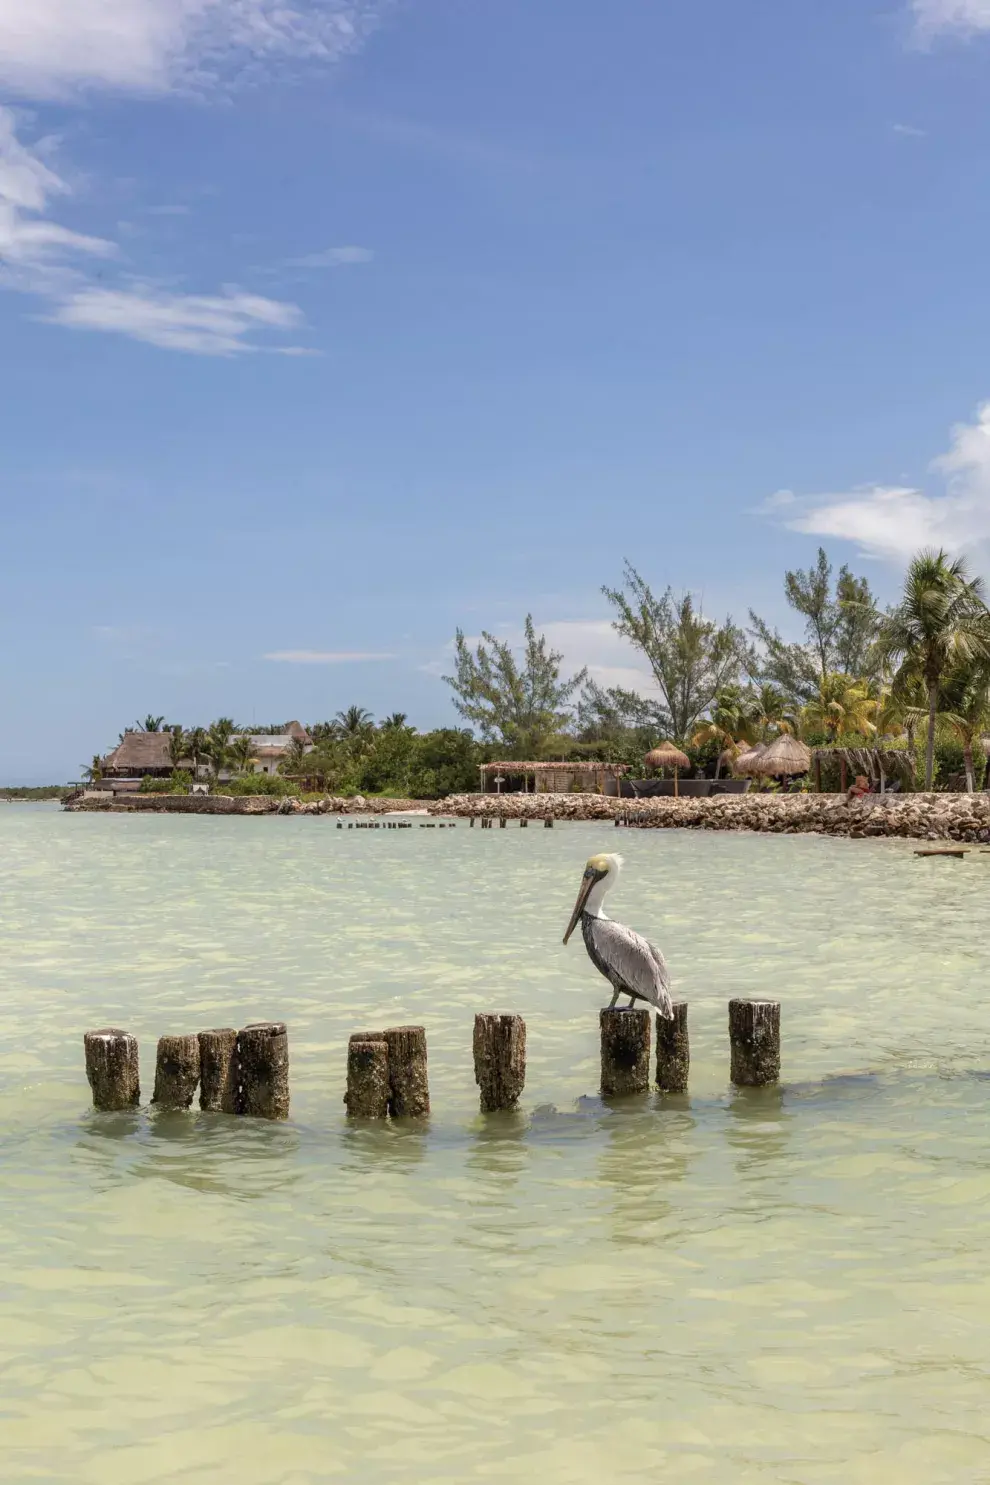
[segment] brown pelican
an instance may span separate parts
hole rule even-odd
[[[615,1007],[620,994],[629,995],[631,1007],[638,999],[654,1006],[664,1019],[673,1019],[669,973],[662,952],[633,930],[606,917],[601,909],[604,896],[618,877],[623,861],[621,856],[614,854],[594,855],[588,860],[575,906],[563,941],[565,946],[580,919],[586,949],[593,964],[614,988],[610,1009]]]

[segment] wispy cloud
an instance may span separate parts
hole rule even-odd
[[[373,260],[374,254],[371,249],[355,245],[345,246],[331,247],[321,251],[286,260],[287,266],[308,269],[327,269],[367,263]]]
[[[263,656],[264,660],[281,663],[327,665],[349,663],[393,660],[397,658],[396,654],[381,652],[341,652],[306,650],[290,650],[268,653]]]
[[[913,138],[923,138],[927,137],[927,131],[912,125],[904,123],[895,123],[891,126],[893,132],[902,136]]]
[[[952,32],[963,35],[970,35],[990,30],[990,0],[911,0],[911,10],[919,33],[923,38],[931,37],[940,32]]]
[[[934,546],[956,551],[990,544],[990,401],[980,407],[972,421],[954,426],[948,451],[934,460],[930,468],[946,482],[943,493],[930,495],[917,488],[894,485],[868,485],[845,493],[800,497],[787,490],[768,497],[759,512],[782,522],[788,529],[820,537],[830,537],[855,542],[865,555],[901,563],[922,547]]]
[[[184,351],[203,355],[230,356],[257,348],[247,338],[258,329],[294,329],[302,323],[302,315],[297,306],[230,289],[213,296],[167,294],[148,284],[129,289],[105,289],[89,286],[63,296],[46,317],[51,322],[72,328],[112,332],[167,349]]]
[[[251,337],[261,330],[281,332],[298,328],[304,319],[297,305],[224,287],[219,294],[187,294],[165,291],[151,283],[127,281],[111,286],[93,284],[81,269],[87,259],[113,260],[120,255],[116,243],[67,228],[51,218],[53,199],[71,196],[70,186],[51,164],[53,147],[44,141],[29,147],[18,139],[14,113],[0,106],[0,287],[32,295],[44,303],[42,319],[68,327],[120,334],[164,348],[206,355],[229,356],[258,348]]]
[[[27,98],[59,98],[88,88],[155,95],[177,88],[215,90],[217,84],[301,62],[329,65],[359,48],[379,23],[391,0],[0,0],[0,85]]]

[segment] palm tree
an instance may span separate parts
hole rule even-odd
[[[725,688],[719,694],[712,708],[710,717],[697,728],[690,739],[692,745],[697,747],[713,742],[718,743],[719,755],[716,762],[715,779],[719,777],[723,752],[735,749],[738,743],[755,741],[754,720],[755,715],[752,699],[737,686],[733,685]]]
[[[400,730],[406,727],[408,714],[401,712],[394,712],[382,721],[380,725],[381,730],[386,731]]]
[[[811,728],[825,732],[832,742],[842,736],[854,734],[866,736],[877,731],[874,719],[877,709],[877,700],[870,696],[867,686],[842,673],[834,672],[823,677],[818,697],[807,704],[803,711],[803,721]]]
[[[373,725],[373,717],[365,708],[352,705],[345,711],[338,712],[335,719],[342,735],[349,737],[365,736]]]
[[[136,729],[140,731],[149,732],[157,732],[161,731],[165,720],[164,715],[156,716],[149,714],[145,718],[143,723],[139,721],[136,722]]]
[[[940,684],[951,667],[990,658],[990,619],[985,602],[983,584],[979,578],[971,578],[964,558],[950,560],[944,551],[925,550],[913,559],[907,571],[901,601],[883,622],[878,644],[882,662],[896,663],[924,680],[928,710],[925,786],[930,791],[933,781],[935,736]]]
[[[247,772],[254,754],[254,749],[251,735],[241,734],[234,738],[227,748],[227,757],[239,773]]]
[[[83,778],[90,783],[103,779],[103,759],[98,755],[94,755],[90,764],[82,769]]]
[[[170,730],[172,735],[169,747],[170,760],[176,769],[182,760],[189,756],[189,739],[180,725],[175,725]]]
[[[208,733],[201,727],[196,727],[187,734],[185,739],[187,754],[192,759],[195,769],[198,769],[201,759],[205,754],[208,742]]]
[[[941,716],[963,746],[967,793],[975,792],[975,775],[973,754],[974,744],[990,729],[990,669],[986,662],[978,662],[968,666],[961,667],[946,678],[943,686],[941,700]]]

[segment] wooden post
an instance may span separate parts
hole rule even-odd
[[[500,814],[499,823],[499,829],[505,829],[507,825],[507,821],[505,816]]]
[[[816,754],[814,760],[814,772],[816,792],[820,794],[822,790],[821,759],[820,755]]]
[[[477,1014],[474,1021],[473,1051],[476,1082],[480,1089],[481,1112],[485,1113],[513,1109],[524,1087],[526,1056],[526,1026],[521,1016],[509,1014]]]
[[[520,817],[520,828],[528,828],[528,820],[524,817]]]
[[[601,1049],[601,1093],[606,1097],[644,1092],[649,1088],[650,1060],[650,1018],[648,1010],[603,1008],[600,1013]]]
[[[688,1026],[688,1006],[686,1002],[674,1002],[673,1007],[674,1015],[672,1020],[656,1015],[657,1054],[656,1059],[656,1086],[662,1093],[685,1093],[688,1088],[690,1057]]]
[[[204,1111],[232,1114],[237,1113],[237,1030],[232,1028],[213,1028],[199,1033],[200,1083],[200,1108]]]
[[[430,1101],[428,1083],[426,1029],[418,1025],[386,1029],[384,1034],[388,1050],[389,1086],[389,1113],[394,1117],[422,1118],[430,1114]]]
[[[157,1044],[156,1075],[152,1103],[166,1109],[187,1109],[191,1106],[200,1078],[200,1052],[198,1035],[162,1036]]]
[[[287,1031],[284,1022],[251,1023],[237,1034],[237,1075],[238,1081],[237,1114],[276,1120],[287,1119],[289,1114],[289,1065]]]
[[[552,816],[548,816],[544,821],[544,827],[549,829],[553,828],[554,824],[554,820]]]
[[[840,792],[845,793],[847,789],[848,778],[847,773],[847,763],[844,756],[840,758]]]
[[[736,1086],[762,1086],[777,1083],[780,1073],[780,1002],[731,1000],[729,1004],[729,1027],[731,1054],[730,1078]]]
[[[674,773],[674,778],[675,788],[674,793],[675,797],[679,797],[679,771],[677,766],[675,764]]]
[[[84,1033],[84,1044],[86,1071],[93,1095],[94,1108],[103,1111],[119,1111],[137,1107],[140,1099],[138,1043],[135,1037],[118,1028],[105,1028]]]
[[[387,1117],[389,1104],[389,1066],[388,1047],[383,1032],[356,1033],[348,1039],[347,1088],[344,1101],[349,1117],[380,1119]]]
[[[472,829],[475,825],[475,818],[472,814],[469,821],[469,825]]]

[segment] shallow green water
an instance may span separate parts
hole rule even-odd
[[[334,1479],[376,1485],[483,1480],[565,1485],[674,1479],[692,1482],[982,1482],[990,1478],[990,1210],[990,962],[985,925],[990,856],[919,862],[908,843],[616,831],[591,824],[523,831],[337,831],[327,819],[104,817],[0,807],[0,1477],[5,1481],[290,1485]],[[691,1097],[603,1108],[596,1096],[599,981],[578,942],[560,944],[586,855],[619,845],[628,867],[609,909],[662,944],[692,1019]],[[158,1034],[274,1016],[290,1022],[293,1118],[287,1127],[205,1116],[93,1116],[80,1040],[86,1026],[122,1023],[140,1037],[147,1094]],[[346,1127],[341,1103],[348,1032],[411,1020],[427,1024],[434,1113],[428,1129]],[[520,1117],[480,1120],[470,1058],[475,1010],[517,1009],[529,1023],[529,1076]],[[735,993],[782,1000],[785,1091],[741,1096],[728,1090],[725,1000]]]

